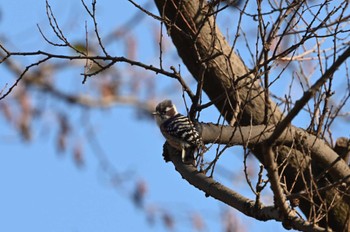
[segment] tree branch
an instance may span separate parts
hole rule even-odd
[[[273,206],[266,206],[262,204],[256,204],[255,201],[245,197],[221,184],[212,178],[208,177],[204,174],[197,171],[195,167],[191,165],[187,165],[182,162],[179,153],[166,143],[164,146],[164,152],[168,154],[176,169],[181,175],[186,180],[192,185],[204,192],[205,192],[206,196],[210,196],[224,203],[233,207],[246,215],[262,221],[273,220],[284,222],[284,224],[288,225],[295,229],[306,231],[325,231],[324,228],[314,225],[299,218],[294,215],[293,222],[281,216],[278,209]]]
[[[290,146],[297,141],[298,146],[297,149],[306,149],[310,151],[313,160],[318,163],[331,174],[335,180],[344,179],[345,183],[350,184],[350,168],[339,156],[339,155],[322,140],[311,134],[310,134],[302,129],[290,126],[275,140],[275,146],[282,145]],[[240,127],[239,130],[234,127],[228,126],[223,126],[207,123],[201,123],[200,125],[202,132],[203,141],[206,143],[211,143],[233,145],[241,145],[246,146],[252,149],[266,142],[274,132],[275,126],[272,125],[268,126],[263,125]]]

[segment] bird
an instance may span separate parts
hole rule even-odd
[[[190,118],[179,113],[178,112],[175,105],[173,104],[171,100],[167,99],[159,103],[156,107],[155,111],[153,114],[162,134],[170,145],[177,150],[181,151],[181,158],[183,163],[187,163],[187,161],[191,163],[194,161],[195,163],[194,154],[196,151],[202,154],[207,150],[199,133]]]

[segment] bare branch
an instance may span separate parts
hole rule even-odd
[[[288,219],[285,219],[274,206],[266,206],[262,204],[256,205],[255,201],[251,200],[228,188],[211,178],[202,173],[198,172],[195,167],[188,165],[183,164],[180,157],[175,150],[165,144],[164,151],[170,154],[170,158],[174,165],[177,171],[181,174],[182,178],[186,179],[189,183],[204,192],[205,192],[206,196],[210,196],[224,203],[233,207],[246,215],[262,221],[272,220],[289,222]],[[294,217],[291,225],[293,228],[305,231],[325,231],[325,229],[309,223],[299,218]]]
[[[324,83],[332,77],[336,71],[345,61],[350,55],[350,47],[348,47],[338,58],[333,64],[315,83],[311,88],[306,91],[302,97],[297,101],[296,101],[295,105],[282,121],[277,125],[275,130],[273,134],[271,136],[268,143],[269,145],[273,145],[275,140],[279,137],[288,126],[291,122],[294,117],[299,113],[308,102],[315,94]]]

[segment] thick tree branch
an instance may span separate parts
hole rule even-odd
[[[273,206],[266,206],[262,204],[257,204],[252,200],[241,195],[202,173],[198,172],[194,166],[184,164],[181,160],[180,156],[176,150],[166,144],[164,146],[164,152],[169,154],[169,158],[173,163],[176,169],[181,175],[186,180],[201,191],[205,192],[206,196],[210,196],[224,203],[233,207],[246,215],[262,221],[273,220],[280,221],[296,229],[306,231],[325,231],[325,229],[309,223],[297,217],[294,211],[290,214],[295,216],[293,218],[287,219],[281,216],[278,209]]]
[[[235,121],[239,121],[240,125],[261,124],[264,122],[265,114],[265,107],[255,107],[265,105],[264,91],[260,85],[260,80],[252,74],[246,75],[249,71],[241,59],[239,55],[232,51],[232,48],[216,25],[214,17],[210,5],[206,5],[206,1],[155,0],[159,11],[164,19],[171,37],[177,49],[180,56],[195,79],[199,82],[203,79],[203,89],[211,100],[217,99],[222,95],[226,96],[219,101],[215,101],[215,105],[228,122]],[[271,101],[268,118],[270,123],[276,123],[281,119],[282,114],[273,101]],[[202,64],[205,64],[206,69],[203,76]]]
[[[343,179],[346,183],[350,184],[350,168],[339,156],[333,149],[329,147],[327,143],[302,129],[290,126],[284,130],[280,136],[275,141],[275,146],[282,145],[290,146],[293,144],[298,144],[297,149],[305,149],[309,150],[313,160],[318,163],[331,174],[334,179],[338,180]],[[230,126],[223,126],[205,123],[201,123],[200,125],[202,132],[202,136],[205,143],[212,143],[232,145],[241,145],[252,149],[260,144],[264,144],[274,132],[275,126],[264,126],[264,125],[240,127],[239,130]]]

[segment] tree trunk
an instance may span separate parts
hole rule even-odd
[[[283,117],[283,113],[271,99],[265,99],[264,91],[259,80],[245,65],[241,59],[232,49],[218,28],[212,16],[208,16],[209,8],[206,1],[194,0],[188,1],[182,0],[155,0],[156,4],[179,55],[188,69],[196,80],[203,83],[203,89],[213,102],[220,113],[232,125],[238,126],[261,125],[276,125]],[[276,155],[278,153],[278,162],[288,160],[288,164],[283,173],[288,188],[297,180],[291,193],[298,193],[304,190],[308,184],[312,185],[313,175],[322,174],[326,164],[321,170],[315,157],[296,149],[292,150],[289,143],[273,147]],[[330,205],[335,196],[339,196],[336,205],[327,213],[328,217],[323,218],[319,224],[324,227],[328,226],[334,230],[339,231],[345,229],[349,210],[349,198],[341,195],[336,187],[320,193],[328,206]],[[261,163],[265,165],[264,150],[261,143],[248,146]],[[310,216],[311,203],[301,198],[299,206],[306,216]],[[317,182],[321,187],[330,181],[338,181],[340,176],[324,176],[322,181]],[[344,173],[350,173],[347,168]],[[304,173],[302,179],[300,173]],[[310,161],[312,165],[310,170]],[[316,202],[318,198],[314,197]],[[342,173],[341,177],[345,178]]]

